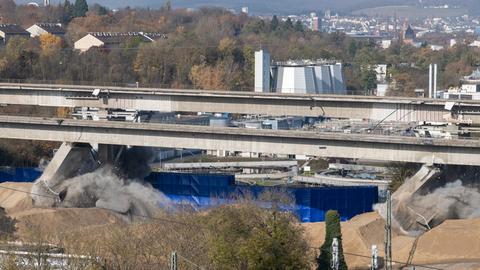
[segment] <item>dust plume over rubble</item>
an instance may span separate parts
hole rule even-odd
[[[429,225],[433,227],[438,225],[446,219],[471,219],[480,217],[480,193],[477,187],[465,187],[460,179],[456,181],[436,189],[431,193],[424,195],[415,194],[412,198],[411,203],[413,209],[419,209],[423,212],[430,213],[434,216]]]
[[[455,181],[447,183],[443,186],[438,187],[424,194],[420,193],[413,194],[410,198],[400,201],[392,200],[392,219],[393,226],[405,234],[412,235],[417,235],[436,226],[449,219],[469,219],[480,218],[480,191],[478,187],[464,185],[460,179]],[[385,218],[386,208],[385,204],[379,204],[373,207]],[[416,223],[416,227],[411,225]]]
[[[120,159],[117,162],[116,166],[109,164],[102,164],[94,170],[68,179],[54,179],[40,180],[33,186],[32,191],[41,196],[33,196],[34,200],[39,202],[39,206],[56,207],[81,208],[94,207],[108,209],[125,215],[148,216],[152,216],[161,208],[167,208],[171,205],[168,198],[162,193],[154,188],[143,180],[150,172],[149,163],[153,160],[154,152],[150,148],[132,147],[123,149]],[[50,198],[54,194],[58,199]],[[78,166],[78,164],[71,164],[71,166]],[[49,183],[55,184],[47,187]]]
[[[169,200],[165,195],[139,180],[123,180],[116,174],[111,166],[104,166],[91,173],[89,173],[64,181],[59,188],[63,191],[61,198],[60,207],[83,207],[81,208],[95,207],[109,209],[119,213],[146,216],[152,216],[160,207],[165,208],[169,206]]]

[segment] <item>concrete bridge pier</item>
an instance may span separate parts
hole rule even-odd
[[[433,165],[424,164],[417,172],[417,173],[408,179],[406,179],[402,186],[392,195],[392,208],[396,222],[398,222],[401,228],[408,231],[413,231],[426,230],[430,229],[431,222],[435,217],[436,213],[432,213],[421,206],[417,206],[414,200],[416,195],[421,193],[424,188],[428,188],[429,184],[436,179],[441,172],[441,170]]]
[[[121,145],[99,144],[98,145],[98,151],[97,149],[99,163],[102,165],[108,164],[113,165],[117,164],[117,163],[125,148],[125,146]]]
[[[35,183],[32,189],[34,205],[44,207],[51,207],[56,205],[61,198],[62,194],[61,185],[64,180],[84,174],[93,171],[98,168],[99,164],[95,157],[90,144],[72,143],[64,142],[57,151],[39,179]]]

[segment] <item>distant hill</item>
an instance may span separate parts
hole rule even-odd
[[[342,12],[351,12],[357,10],[379,7],[390,6],[409,5],[413,6],[418,4],[418,0],[337,0],[333,1],[329,0],[232,0],[171,0],[174,7],[187,7],[196,8],[204,6],[216,6],[238,10],[244,6],[249,7],[250,12],[254,14],[294,14],[305,13],[313,11],[322,11],[326,9],[330,9]],[[145,7],[158,8],[165,2],[163,0],[88,0],[89,3],[98,3],[112,8],[127,7],[125,6],[136,7]],[[480,0],[424,0],[423,2],[430,5],[442,5],[444,4],[460,6],[467,9],[472,13],[480,14]],[[31,0],[14,0],[18,3],[24,3],[31,2]],[[52,0],[53,3],[57,2],[64,0]],[[34,0],[37,2],[44,2],[40,0]]]
[[[401,18],[404,17],[414,18],[439,17],[446,17],[461,16],[470,12],[465,8],[425,8],[414,6],[387,6],[385,7],[379,7],[369,8],[357,10],[352,12],[355,16],[356,15],[379,16],[390,17],[396,16]]]

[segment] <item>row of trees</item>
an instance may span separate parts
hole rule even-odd
[[[416,48],[398,43],[386,50],[379,49],[374,42],[355,40],[341,33],[322,33],[307,30],[300,22],[282,21],[275,16],[270,20],[231,14],[223,9],[203,8],[197,11],[173,10],[167,5],[158,10],[125,8],[113,13],[103,7],[95,6],[89,10],[85,0],[76,0],[74,5],[67,0],[57,7],[35,8],[27,19],[19,5],[13,13],[13,21],[28,25],[31,17],[39,21],[45,20],[43,13],[56,13],[49,18],[68,23],[68,32],[64,41],[49,37],[42,40],[25,41],[13,40],[10,45],[0,51],[0,76],[5,79],[69,81],[86,81],[106,84],[139,82],[145,85],[158,85],[170,87],[181,87],[238,90],[251,90],[253,86],[254,51],[263,48],[268,50],[276,61],[292,59],[337,59],[344,63],[347,87],[358,94],[371,93],[376,85],[374,66],[381,63],[389,64],[391,84],[389,95],[413,95],[414,88],[424,88],[427,84],[427,68],[430,63],[439,63],[439,86],[447,87],[457,85],[461,77],[472,70],[480,61],[477,49],[462,45],[438,52],[425,48]],[[72,51],[73,43],[88,32],[108,32],[151,31],[167,33],[169,39],[147,44],[128,41],[119,48],[91,50],[82,54]]]

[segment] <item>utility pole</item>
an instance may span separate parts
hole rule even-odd
[[[377,270],[378,268],[378,249],[377,245],[372,245],[371,250],[371,268],[369,269],[373,270]]]
[[[171,265],[170,270],[178,270],[178,259],[177,254],[174,250],[171,255]]]
[[[333,238],[332,245],[332,253],[331,268],[334,270],[338,270],[339,266],[339,261],[338,257],[339,253],[339,247],[338,240],[337,238]]]
[[[392,239],[391,230],[392,212],[391,193],[389,189],[387,192],[387,200],[386,204],[387,208],[386,225],[385,228],[386,232],[385,247],[385,269],[388,270],[392,270]]]

